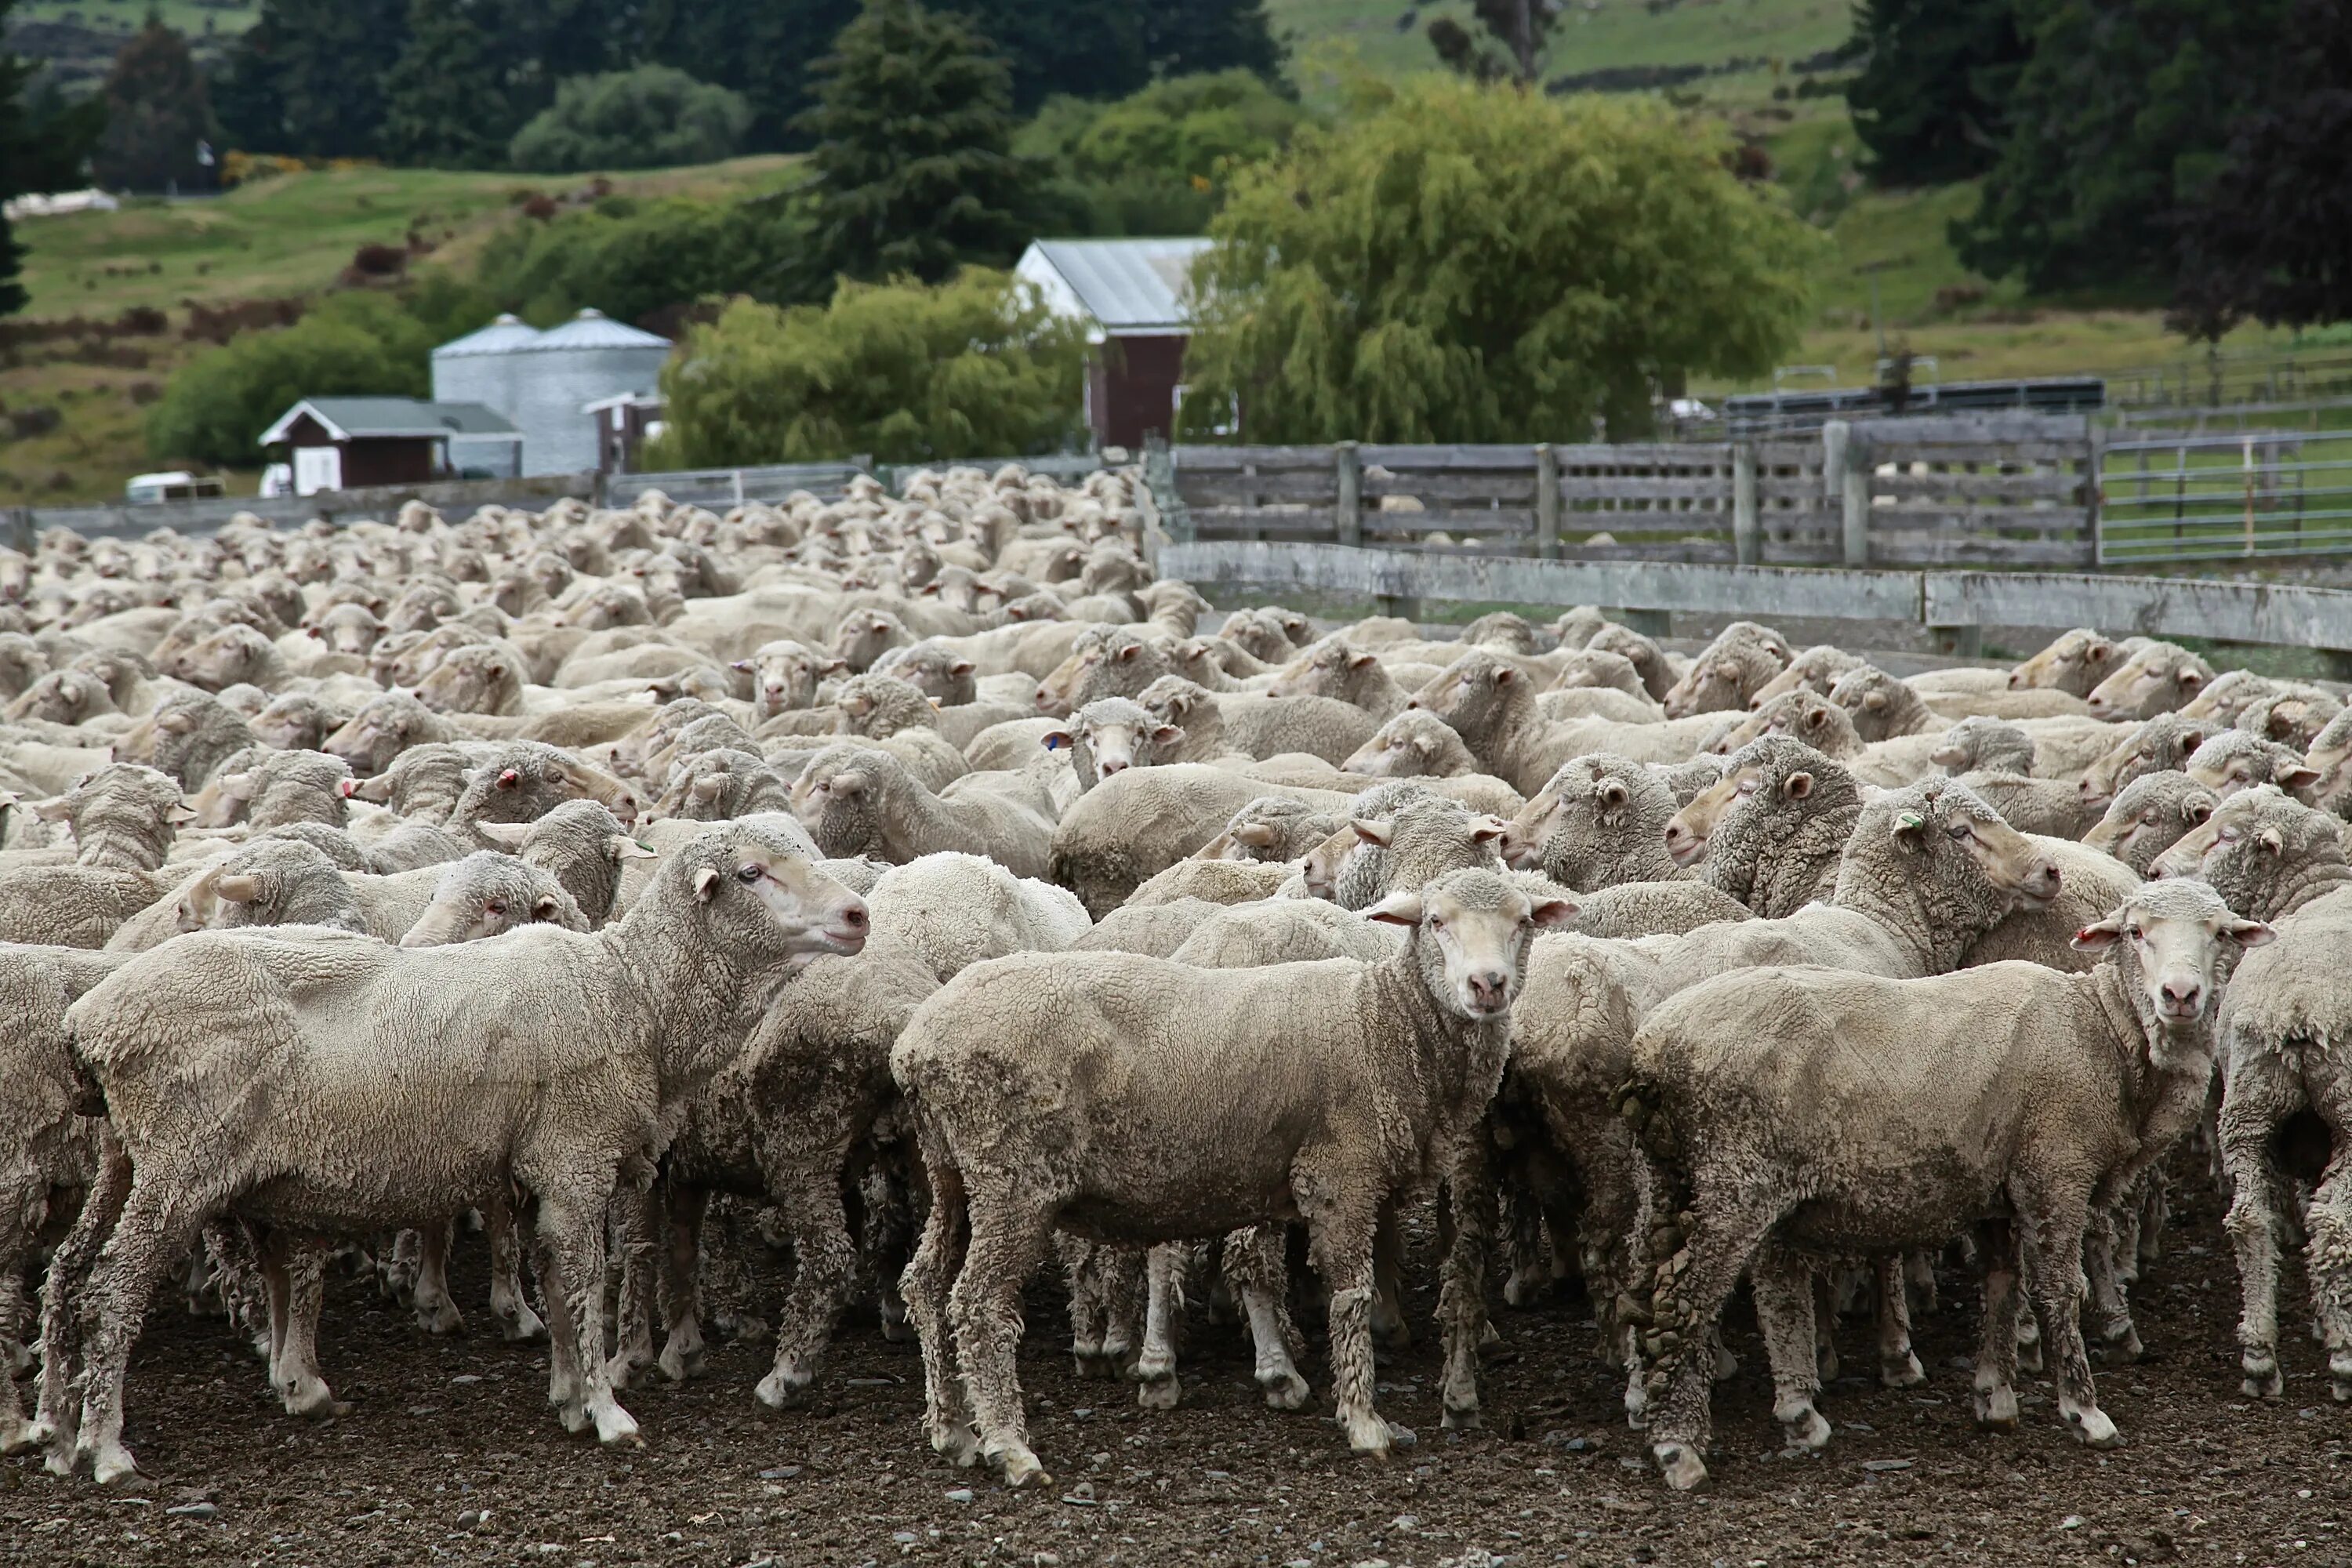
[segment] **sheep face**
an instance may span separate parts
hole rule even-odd
[[[2203,785],[2164,787],[2165,775],[2150,775],[2121,792],[2100,820],[2084,836],[2083,843],[2145,873],[2156,858],[2210,818],[2220,798]]]
[[[575,931],[587,931],[590,924],[577,904],[550,873],[498,852],[484,849],[452,864],[441,876],[432,901],[399,942],[404,948],[444,945],[497,936],[525,923],[552,923]]]
[[[473,644],[451,650],[416,687],[417,699],[429,708],[441,712],[491,714],[511,711],[520,696],[525,676],[514,659],[500,648],[483,644]]]
[[[882,847],[879,795],[883,781],[876,754],[845,748],[830,748],[812,759],[792,788],[792,810],[826,856],[846,859]]]
[[[2176,880],[2151,884],[2138,890],[2110,916],[2078,931],[2072,943],[2082,952],[2115,952],[2137,984],[2142,1017],[2156,1021],[2149,1043],[2161,1066],[2165,1037],[2202,1033],[2238,958],[2247,950],[2273,941],[2276,932],[2264,922],[2238,918],[2212,888],[2194,882]]]
[[[881,611],[865,610],[851,612],[836,626],[832,652],[851,669],[864,671],[885,651],[911,641],[903,625],[894,616]]]
[[[1826,696],[1839,679],[1861,664],[1859,658],[1832,645],[1818,645],[1799,654],[1781,672],[1759,688],[1750,699],[1749,706],[1759,710],[1775,699],[1790,693],[1809,691]]]
[[[2149,874],[2156,879],[2192,878],[2208,883],[2235,909],[2262,908],[2285,879],[2290,868],[2342,864],[2346,855],[2337,835],[2340,824],[2331,816],[2294,801],[2272,785],[2249,789],[2220,803],[2202,825],[2186,834],[2154,862]]]
[[[2239,731],[2229,731],[2207,740],[2189,759],[2183,771],[2223,799],[2260,784],[2272,784],[2310,805],[2310,789],[2318,783],[2320,774],[2287,746]]]
[[[407,711],[404,700],[373,701],[323,739],[320,749],[346,762],[357,774],[373,775],[386,770],[407,745],[419,726],[418,715]]]
[[[719,946],[764,953],[780,952],[803,963],[828,954],[853,956],[863,950],[869,923],[865,900],[796,854],[776,836],[737,824],[704,836],[688,849],[694,900],[701,918],[725,931]]]
[[[1451,735],[1443,721],[1427,712],[1408,711],[1390,721],[1344,762],[1340,771],[1370,776],[1402,778],[1433,775]]]
[[[1425,884],[1419,891],[1395,894],[1366,912],[1369,919],[1408,928],[1423,984],[1437,1005],[1454,1016],[1473,1023],[1486,1023],[1507,1015],[1524,979],[1527,955],[1535,931],[1566,926],[1575,916],[1576,905],[1563,899],[1532,900],[1495,873],[1466,869]]]
[[[1527,680],[1516,668],[1483,652],[1462,657],[1423,686],[1413,697],[1409,707],[1433,714],[1464,736],[1490,733],[1509,703]]]
[[[807,709],[814,704],[819,683],[825,676],[847,669],[846,661],[822,654],[799,643],[787,640],[765,644],[746,659],[736,661],[732,668],[753,677],[754,699],[761,717]]]
[[[320,641],[330,652],[363,657],[372,652],[385,632],[385,624],[362,605],[346,603],[333,606],[310,623],[306,628],[310,636]]]
[[[1356,648],[1342,638],[1331,637],[1307,647],[1286,665],[1266,689],[1270,696],[1311,695],[1352,701],[1356,687],[1377,668],[1376,656]]]
[[[1802,767],[1789,767],[1771,758],[1732,768],[1720,781],[1699,793],[1670,819],[1664,834],[1668,853],[1678,867],[1689,868],[1704,858],[1708,842],[1725,818],[1731,811],[1760,805],[1781,798],[1799,802],[1810,797],[1817,783],[1815,773]]]
[[[2161,643],[2146,646],[2092,690],[2085,701],[2092,713],[2100,717],[2143,720],[2179,710],[2197,696],[2212,676],[2210,667],[2202,659],[2174,646]]]
[[[2040,652],[2017,666],[2009,675],[2008,684],[2012,689],[2044,689],[2063,690],[2077,696],[2087,696],[2115,670],[2121,651],[2114,641],[2088,628],[2079,628],[2064,633]]]
[[[2086,768],[2077,786],[2085,802],[2111,801],[2125,785],[2150,773],[2179,770],[2213,731],[2208,727],[2170,715],[2159,715],[2140,724],[2107,752]]]
[[[173,654],[163,665],[164,673],[206,690],[217,692],[226,687],[254,680],[267,670],[273,650],[268,638],[248,626],[230,625],[215,631],[194,645]]]

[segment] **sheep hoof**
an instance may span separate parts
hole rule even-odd
[[[1050,1485],[1053,1479],[1032,1451],[1023,1445],[1013,1442],[991,1455],[991,1459],[1000,1469],[1005,1484],[1010,1488],[1017,1489],[1031,1484]]]
[[[2016,1365],[2020,1371],[2027,1373],[2042,1373],[2044,1369],[2044,1359],[2039,1342],[2035,1340],[2032,1342],[2021,1341],[2018,1346]]]
[[[1297,1411],[1308,1401],[1309,1388],[1306,1379],[1295,1371],[1286,1370],[1279,1373],[1260,1377],[1259,1382],[1264,1389],[1266,1402],[1271,1408],[1286,1411]]]
[[[528,1342],[546,1340],[548,1334],[543,1321],[530,1307],[524,1306],[517,1309],[512,1314],[501,1315],[501,1335],[508,1342]]]
[[[1832,1435],[1831,1424],[1808,1402],[1790,1414],[1780,1417],[1784,1429],[1784,1444],[1790,1452],[1814,1452],[1825,1447]]]
[[[428,1335],[444,1336],[461,1332],[464,1327],[462,1315],[451,1301],[445,1299],[430,1309],[422,1305],[415,1306],[415,1312],[418,1327]]]
[[[2093,1449],[2111,1449],[2123,1447],[2124,1439],[2111,1418],[2095,1406],[2079,1408],[2064,1412],[2066,1421],[2080,1441]]]
[[[559,1408],[559,1418],[567,1433],[576,1435],[587,1429],[591,1424],[584,1404],[575,1398],[561,1405]]]
[[[764,1405],[772,1410],[783,1410],[814,1382],[814,1373],[798,1365],[774,1367],[755,1387],[755,1397]]]
[[[667,1344],[655,1363],[656,1370],[669,1383],[682,1383],[701,1375],[706,1369],[705,1354],[698,1347],[688,1351]]]
[[[1526,1309],[1540,1300],[1549,1283],[1548,1277],[1531,1273],[1514,1273],[1506,1281],[1502,1293],[1507,1304],[1515,1309]]]
[[[882,1336],[886,1342],[898,1343],[912,1342],[918,1338],[917,1331],[905,1318],[885,1316],[881,1321],[880,1328]]]
[[[1975,1419],[1980,1428],[2007,1432],[2015,1431],[2020,1420],[2018,1398],[2013,1389],[2004,1388],[1978,1392],[1975,1396]]]
[[[1918,1385],[1926,1381],[1924,1370],[1916,1354],[1906,1351],[1901,1358],[1883,1360],[1880,1373],[1882,1384],[1889,1388],[1900,1388]]]
[[[76,1468],[86,1469],[95,1482],[102,1487],[122,1483],[128,1488],[139,1479],[134,1458],[127,1448],[117,1440],[92,1447],[82,1447],[76,1450],[73,1462]]]
[[[2266,1351],[2249,1349],[2242,1357],[2242,1365],[2246,1375],[2242,1383],[2242,1391],[2249,1396],[2268,1399],[2279,1398],[2283,1391],[2283,1377],[2278,1368],[2274,1354]]]
[[[1447,1405],[1442,1417],[1442,1428],[1450,1431],[1481,1431],[1486,1428],[1480,1410],[1475,1405],[1459,1409]]]
[[[47,1439],[34,1425],[13,1419],[6,1426],[0,1426],[0,1455],[13,1455],[29,1451]]]
[[[942,1430],[932,1431],[931,1439],[933,1448],[957,1468],[971,1468],[980,1462],[982,1452],[975,1431],[967,1424],[956,1423]]]
[[[1172,1370],[1159,1377],[1143,1377],[1139,1379],[1137,1396],[1139,1405],[1145,1408],[1160,1410],[1174,1409],[1181,1401],[1181,1384]]]
[[[644,1447],[644,1442],[637,1424],[630,1415],[616,1404],[609,1402],[596,1414],[594,1421],[599,1445],[608,1447]]]
[[[1695,1448],[1682,1442],[1667,1441],[1653,1445],[1653,1455],[1667,1484],[1675,1490],[1687,1491],[1696,1489],[1707,1479],[1707,1469]]]
[[[329,1386],[320,1380],[312,1378],[281,1386],[279,1392],[284,1409],[290,1415],[320,1419],[350,1414],[350,1404],[335,1400]]]

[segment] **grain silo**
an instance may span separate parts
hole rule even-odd
[[[597,468],[599,452],[594,420],[583,405],[618,395],[654,392],[671,347],[669,341],[610,320],[595,310],[583,310],[572,321],[499,352],[515,376],[513,407],[502,410],[523,433],[523,472],[534,475],[581,472]]]
[[[437,403],[476,403],[491,409],[520,427],[518,405],[521,362],[513,352],[535,342],[542,334],[511,314],[501,314],[489,325],[435,349],[431,355],[432,397]],[[450,438],[450,465],[458,471],[510,478],[517,473],[518,454],[528,462],[529,451],[510,440],[471,442],[462,437]]]

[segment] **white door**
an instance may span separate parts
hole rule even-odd
[[[323,491],[341,489],[340,448],[332,446],[295,447],[293,453],[294,493],[305,497]]]

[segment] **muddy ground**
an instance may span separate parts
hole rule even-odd
[[[751,1398],[765,1347],[720,1345],[703,1380],[628,1394],[648,1444],[609,1455],[564,1434],[544,1403],[544,1347],[506,1345],[488,1331],[478,1237],[462,1242],[458,1295],[478,1325],[470,1337],[428,1340],[367,1283],[339,1278],[331,1289],[321,1360],[351,1415],[312,1425],[285,1417],[265,1395],[259,1366],[218,1318],[192,1317],[175,1299],[153,1311],[132,1369],[129,1437],[151,1482],[129,1494],[48,1478],[35,1458],[0,1461],[0,1562],[35,1563],[604,1564],[1180,1563],[1446,1564],[2019,1562],[2342,1563],[2352,1552],[2352,1412],[2332,1404],[2321,1355],[2306,1337],[2288,1344],[2285,1400],[2251,1403],[2237,1390],[2234,1275],[2211,1196],[2191,1186],[2165,1256],[2136,1294],[2147,1361],[2101,1372],[2101,1394],[2129,1447],[2095,1456],[2061,1431],[2045,1383],[2031,1383],[2020,1434],[1981,1435],[1971,1426],[1967,1371],[1975,1292],[1956,1278],[1916,1327],[1927,1385],[1898,1392],[1848,1376],[1821,1400],[1838,1433],[1821,1457],[1781,1458],[1752,1323],[1737,1308],[1729,1338],[1747,1364],[1717,1395],[1719,1447],[1708,1491],[1667,1495],[1621,1417],[1617,1388],[1591,1357],[1588,1314],[1573,1298],[1498,1318],[1505,1342],[1486,1357],[1490,1434],[1454,1437],[1440,1431],[1431,1291],[1414,1295],[1419,1346],[1382,1365],[1383,1410],[1421,1433],[1420,1444],[1386,1466],[1351,1460],[1325,1403],[1286,1415],[1261,1404],[1240,1331],[1196,1323],[1185,1353],[1186,1401],[1173,1413],[1141,1412],[1128,1389],[1072,1376],[1057,1292],[1034,1289],[1021,1366],[1034,1407],[1033,1438],[1055,1483],[1020,1495],[935,1459],[919,1433],[919,1378],[913,1346],[884,1343],[868,1317],[848,1326],[811,1405],[773,1415]],[[1852,1366],[1871,1363],[1869,1325],[1851,1321],[1840,1332]],[[1433,1279],[1424,1238],[1413,1277]],[[208,1502],[209,1518],[170,1513]]]

